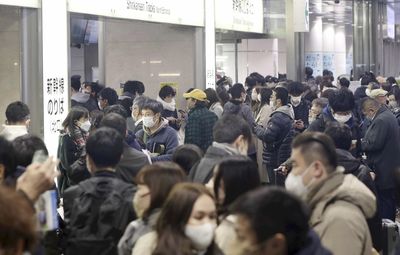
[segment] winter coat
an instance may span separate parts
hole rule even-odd
[[[176,119],[178,119],[178,114],[176,108],[175,111],[171,111],[171,110],[164,109],[161,114],[162,117],[168,119],[166,118],[172,117]],[[174,128],[175,130],[179,130],[180,127],[179,126],[177,123],[178,122],[169,122],[170,127]]]
[[[128,144],[124,143],[123,148],[123,152],[122,157],[116,168],[116,171],[117,177],[124,181],[133,184],[137,174],[140,170],[144,166],[149,164],[148,157],[142,152],[131,148]]]
[[[296,106],[292,105],[294,113],[294,120],[302,120],[304,124],[305,128],[308,127],[309,123],[309,111],[311,107],[311,106],[310,102],[304,99],[302,99],[299,105]]]
[[[139,238],[153,231],[160,213],[160,211],[156,209],[150,215],[147,219],[138,219],[130,223],[127,227],[125,231],[118,244],[118,255],[130,255],[135,245]]]
[[[3,136],[6,140],[11,141],[13,141],[15,138],[28,134],[28,131],[26,126],[22,125],[3,125],[3,129],[0,133],[0,136]]]
[[[293,126],[293,122],[294,114],[291,105],[287,105],[280,107],[275,111],[272,114],[266,128],[261,126],[255,126],[255,133],[259,139],[263,141],[264,145],[263,160],[264,164],[271,168],[275,168],[284,162],[290,157],[291,153],[291,143],[295,135],[295,132]]]
[[[88,94],[80,92],[77,93],[71,96],[71,107],[78,106],[84,107],[85,108],[90,112],[100,109],[98,107],[97,101]]]
[[[256,124],[265,127],[267,126],[268,122],[273,111],[273,108],[268,104],[264,104],[260,109],[255,119]]]
[[[189,175],[189,179],[193,182],[201,183],[206,184],[210,180],[213,175],[213,171],[214,167],[228,156],[234,155],[236,154],[231,150],[224,149],[220,146],[216,146],[215,141],[212,146],[210,146],[203,157],[198,163],[194,165],[190,171]]]
[[[305,200],[311,210],[310,225],[319,236],[323,245],[334,254],[358,255],[362,254],[367,255],[371,254],[372,248],[372,242],[366,219],[372,217],[376,211],[376,201],[375,197],[371,191],[353,175],[344,175],[339,168],[327,176],[327,178],[320,183],[311,186]]]
[[[332,253],[323,246],[317,234],[312,230],[310,230],[308,234],[307,240],[305,246],[299,251],[294,254],[296,255],[331,255]]]
[[[362,141],[362,149],[366,152],[368,164],[376,174],[375,182],[379,190],[395,188],[394,177],[395,169],[400,166],[400,146],[399,127],[395,116],[386,107],[382,106],[378,111],[367,131],[363,140]]]
[[[197,106],[189,112],[187,122],[185,128],[185,135],[184,144],[194,144],[198,146],[205,152],[212,143],[213,139],[213,128],[215,124],[218,119],[216,115],[212,112],[208,110],[205,106]]]
[[[161,161],[172,161],[172,155],[175,149],[178,145],[177,131],[172,128],[168,125],[168,120],[163,119],[158,129],[154,133],[150,133],[149,129],[145,127],[141,130],[136,133],[136,136],[139,140],[143,147],[143,149],[147,149],[151,153],[155,153],[159,155],[151,157],[152,162]]]
[[[377,193],[375,184],[370,174],[372,171],[369,167],[359,160],[353,157],[353,155],[348,151],[340,149],[336,149],[338,160],[338,164],[345,169],[344,174],[351,174],[355,176],[364,184],[376,195]],[[367,219],[368,226],[371,234],[373,246],[376,250],[380,251],[383,247],[382,246],[382,219],[377,209],[376,214],[371,219]]]
[[[218,119],[222,117],[223,112],[223,108],[220,102],[218,102],[214,103],[214,104],[210,106],[209,110],[215,114],[218,118]]]
[[[236,100],[231,100],[224,105],[223,116],[227,114],[232,114],[236,115],[241,116],[246,120],[250,127],[253,127],[255,124],[253,113],[249,105],[246,104]]]

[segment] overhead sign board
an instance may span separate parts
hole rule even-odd
[[[263,0],[215,0],[215,24],[216,28],[221,29],[237,31],[260,33],[263,33],[263,25],[264,21],[263,12]]]
[[[170,0],[166,1],[154,0],[68,0],[68,11],[72,12],[89,14],[109,17],[148,21],[154,22],[167,23],[196,26],[204,26],[204,0]]]
[[[34,8],[38,8],[40,7],[40,3],[39,0],[17,0],[19,1],[13,0],[0,0],[0,5],[7,5],[23,7]]]

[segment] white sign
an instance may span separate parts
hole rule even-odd
[[[221,29],[237,31],[251,32],[258,33],[263,33],[263,24],[264,20],[263,13],[263,0],[215,0],[215,20],[216,28]]]
[[[170,0],[166,1],[154,0],[68,0],[68,11],[72,12],[89,14],[109,17],[148,21],[164,23],[170,23],[183,25],[200,26],[204,26],[204,0]]]
[[[388,38],[395,39],[395,12],[393,8],[389,5],[387,5],[387,36]]]
[[[32,8],[39,8],[40,6],[39,0],[17,0],[19,1],[13,0],[0,0],[0,5],[7,5],[16,6]]]
[[[206,88],[211,88],[215,89],[215,75],[216,57],[215,50],[216,52],[215,43],[215,15],[214,2],[219,0],[205,0],[205,4],[207,12],[206,11],[205,28],[205,53],[206,57],[205,61],[206,65]]]
[[[43,56],[43,92],[44,114],[44,140],[50,155],[57,156],[57,151],[59,134],[62,124],[68,113],[69,102],[68,93],[69,89],[68,70],[68,54],[67,21],[67,8],[66,0],[42,0],[42,34]]]
[[[294,32],[309,32],[309,0],[293,0],[293,16],[294,28]]]

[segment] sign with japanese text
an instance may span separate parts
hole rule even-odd
[[[263,0],[215,0],[215,24],[216,28],[237,31],[260,33],[263,33],[263,25],[264,21],[263,8]]]
[[[50,155],[56,156],[57,152],[59,135],[62,128],[62,124],[68,113],[69,105],[68,90],[69,92],[68,65],[67,12],[66,0],[42,0],[42,32],[43,54],[43,92],[44,114],[44,140]]]

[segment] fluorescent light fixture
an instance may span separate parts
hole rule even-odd
[[[149,63],[152,64],[160,64],[163,62],[160,60],[150,60]]]
[[[178,77],[182,74],[178,73],[159,73],[158,76],[161,77]]]

